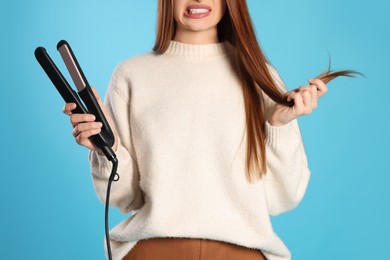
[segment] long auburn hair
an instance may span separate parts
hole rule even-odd
[[[264,99],[261,90],[269,96],[273,101],[290,107],[294,105],[294,100],[288,101],[286,95],[278,88],[271,75],[267,66],[268,61],[259,45],[249,13],[247,5],[245,0],[226,0],[227,7],[226,12],[217,26],[218,30],[218,42],[227,41],[235,47],[235,57],[234,62],[235,70],[241,82],[244,98],[246,118],[247,143],[246,166],[246,175],[250,183],[255,176],[258,179],[267,172],[266,165],[265,132],[265,114]],[[176,28],[173,13],[173,0],[158,0],[157,26],[156,39],[153,51],[158,54],[163,54],[169,46],[170,40],[174,39]],[[354,77],[354,74],[362,74],[353,70],[331,71],[329,66],[328,70],[315,77],[322,80],[325,84],[339,76]]]

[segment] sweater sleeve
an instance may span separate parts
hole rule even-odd
[[[296,207],[302,199],[306,190],[309,181],[310,175],[306,153],[297,118],[282,126],[274,126],[270,124],[268,120],[270,115],[268,115],[265,125],[266,136],[265,145],[266,143],[267,173],[265,176],[265,187],[268,206],[270,215],[274,216],[292,209]],[[271,66],[269,66],[270,72],[279,88],[285,93],[287,90],[277,71]],[[275,102],[268,98],[268,107],[272,114]]]
[[[104,105],[114,122],[118,134],[117,139],[118,145],[116,153],[118,161],[118,167],[117,172],[120,176],[119,180],[112,182],[110,198],[110,206],[118,207],[121,212],[126,213],[141,207],[144,201],[142,192],[139,186],[139,173],[134,150],[132,145],[130,129],[130,116],[129,93],[129,86],[125,78],[122,74],[119,65],[114,71],[104,101]],[[105,204],[108,179],[112,169],[112,163],[104,156],[94,151],[90,150],[88,156],[94,189],[100,201]]]

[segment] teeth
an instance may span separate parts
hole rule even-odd
[[[210,11],[207,9],[189,9],[189,13],[191,14],[206,13]]]

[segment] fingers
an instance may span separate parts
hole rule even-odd
[[[96,150],[98,149],[89,139],[90,136],[97,134],[102,131],[101,130],[102,124],[101,122],[95,122],[96,117],[92,114],[71,114],[70,116],[70,120],[73,127],[73,129],[72,134],[78,144],[82,145],[92,150]]]
[[[306,88],[301,92],[303,103],[304,103],[303,108],[303,114],[307,114],[311,113],[313,108],[312,107],[312,96],[311,91]]]
[[[294,111],[295,116],[298,116],[303,114],[304,112],[304,105],[302,95],[301,96],[298,92],[292,91],[294,92],[289,93],[288,100],[294,100],[293,113]]]
[[[82,145],[88,148],[99,152],[99,148],[94,144],[93,144],[89,138],[93,135],[97,134],[101,132],[102,124],[101,122],[94,122],[97,118],[92,114],[87,114],[73,113],[74,109],[78,106],[73,102],[69,102],[64,105],[62,109],[63,113],[70,116],[70,121],[73,128],[72,134],[78,144]],[[96,98],[99,104],[102,108],[104,114],[104,107],[100,98],[95,88],[91,86],[92,91]]]
[[[83,132],[93,131],[99,129],[101,129],[102,125],[102,123],[100,122],[91,122],[87,123],[80,123],[74,126],[72,134],[75,138]]]
[[[71,115],[72,113],[72,109],[73,111],[76,107],[76,103],[70,102],[71,103],[66,103],[63,107],[62,111],[64,114]]]
[[[99,122],[94,122],[92,123],[81,123],[75,126],[72,133],[75,138],[76,142],[79,144],[87,147],[91,145],[91,141],[89,139],[90,136],[97,134],[101,131],[101,126],[103,125]]]
[[[304,95],[304,103],[311,106],[311,109],[313,109],[317,108],[318,104],[318,91],[316,85],[311,85],[309,86],[303,86],[299,88],[299,91],[303,93],[301,94]]]
[[[294,100],[294,104],[293,109],[295,115],[298,116],[305,114],[309,114],[312,113],[313,109],[317,108],[318,104],[318,93],[316,85],[312,85],[308,86],[302,86],[287,93],[287,101]]]
[[[73,127],[74,127],[78,124],[84,122],[90,122],[95,121],[96,117],[92,114],[72,114],[70,117],[70,121]]]
[[[316,78],[317,79],[309,79],[309,83],[311,83],[311,84],[316,86],[318,91],[318,96],[320,97],[325,94],[328,90],[328,88],[325,83],[321,80]]]

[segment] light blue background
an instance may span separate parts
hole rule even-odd
[[[329,83],[329,91],[320,101],[318,107],[312,114],[299,118],[312,176],[305,198],[295,210],[272,219],[276,231],[292,252],[294,259],[377,259],[389,259],[390,205],[389,135],[390,130],[388,101],[390,97],[388,78],[390,54],[390,2],[385,0],[360,1],[344,0],[287,0],[269,1],[249,0],[248,3],[260,42],[267,56],[280,73],[289,89],[298,87],[327,68],[329,49],[333,69],[353,69],[363,72],[368,78],[341,78]],[[155,39],[156,1],[91,1],[14,0],[3,1],[0,13],[1,39],[1,144],[1,234],[1,259],[104,259],[104,207],[98,200],[92,187],[86,148],[77,145],[72,136],[69,118],[60,112],[64,103],[34,58],[33,51],[38,46],[44,46],[62,71],[67,72],[55,47],[59,40],[66,39],[72,46],[91,84],[104,96],[110,76],[116,64],[129,57],[151,50]],[[110,212],[111,227],[125,217],[115,209]]]

